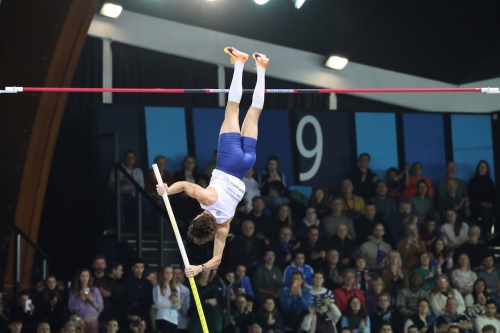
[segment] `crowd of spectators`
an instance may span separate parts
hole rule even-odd
[[[434,185],[425,175],[424,166],[418,161],[401,172],[392,167],[385,175],[378,175],[369,170],[370,156],[362,153],[355,168],[342,182],[338,191],[327,188],[315,188],[307,202],[289,192],[277,156],[269,156],[267,168],[256,176],[252,169],[244,179],[248,191],[235,213],[221,266],[217,269],[201,273],[194,278],[210,333],[282,332],[337,333],[401,332],[408,333],[438,333],[451,332],[500,333],[500,270],[495,268],[494,257],[488,250],[488,241],[496,235],[490,233],[496,214],[495,190],[487,162],[479,161],[475,176],[467,182],[456,177],[457,165],[451,161],[445,166],[446,176]],[[138,258],[129,268],[115,262],[108,267],[102,255],[93,260],[92,269],[79,269],[69,290],[52,275],[39,284],[35,295],[22,291],[12,306],[2,311],[2,328],[13,333],[48,333],[47,329],[64,333],[173,332],[199,333],[203,331],[191,290],[181,268],[166,266],[157,271],[145,268],[144,262]],[[206,187],[217,158],[216,152],[203,174],[196,174],[195,157],[186,156],[182,170],[171,175],[165,168],[167,159],[161,155],[155,159],[167,184],[182,180]],[[135,153],[127,151],[122,167],[160,203],[152,170],[143,173],[135,163]],[[172,199],[179,219],[188,221],[201,212],[198,203],[181,194]],[[136,189],[121,175],[121,194],[133,198]]]

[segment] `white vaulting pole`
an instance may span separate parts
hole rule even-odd
[[[164,201],[171,223],[182,257],[185,267],[190,265],[180,233],[168,198],[168,196],[165,192],[162,196]],[[209,333],[206,321],[200,299],[198,293],[195,281],[193,277],[188,277],[190,284],[192,290],[199,316],[201,325],[204,333]],[[157,164],[153,164],[152,166],[159,186],[163,184],[162,178],[159,170]],[[160,244],[160,251],[163,251],[162,244]]]

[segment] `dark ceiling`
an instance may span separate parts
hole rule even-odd
[[[343,55],[354,62],[450,83],[457,84],[492,78],[500,77],[500,1],[431,1],[333,0],[307,0],[300,10],[294,8],[292,0],[271,0],[265,5],[259,6],[252,0],[218,0],[210,2],[203,0],[113,0],[127,10],[280,45],[326,55],[333,53]]]

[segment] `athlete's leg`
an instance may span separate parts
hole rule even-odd
[[[253,95],[252,104],[247,113],[244,120],[241,133],[242,137],[248,137],[252,138],[256,140],[258,135],[258,123],[259,117],[263,108],[265,91],[265,70],[269,61],[263,54],[255,53],[252,55],[256,62],[257,76],[257,81]]]
[[[240,132],[239,121],[239,105],[242,95],[243,90],[242,85],[242,77],[244,65],[249,56],[231,47],[227,47],[223,50],[230,55],[231,61],[234,65],[234,71],[232,80],[229,91],[228,100],[225,112],[225,118],[221,127],[220,134],[230,132]]]

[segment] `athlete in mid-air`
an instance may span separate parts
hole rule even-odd
[[[209,186],[205,189],[197,185],[183,181],[174,183],[170,188],[165,184],[157,186],[157,192],[161,195],[165,193],[169,195],[184,191],[191,197],[197,199],[204,211],[194,219],[188,230],[188,236],[197,244],[203,244],[215,238],[213,258],[202,265],[186,267],[185,272],[188,277],[195,276],[203,271],[215,268],[220,264],[229,229],[229,225],[234,216],[236,206],[243,198],[245,191],[245,184],[241,181],[254,164],[256,159],[256,146],[258,131],[258,120],[263,108],[265,91],[265,70],[270,60],[263,54],[254,52],[252,56],[256,63],[257,81],[253,95],[252,104],[247,113],[240,131],[239,120],[239,104],[243,93],[242,82],[243,67],[249,56],[231,47],[225,47],[224,52],[230,55],[231,61],[234,65],[234,71],[225,112],[225,117],[220,131],[218,147],[217,165],[212,174]]]

